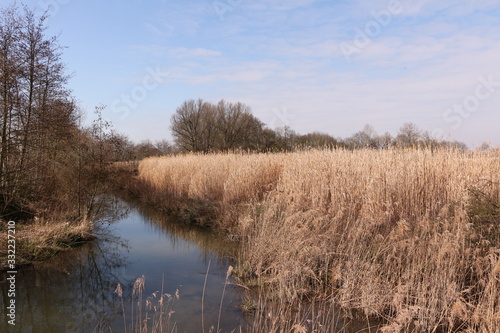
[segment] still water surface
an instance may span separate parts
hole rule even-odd
[[[203,229],[184,225],[155,212],[146,210],[116,199],[116,211],[123,213],[115,221],[102,223],[108,226],[100,231],[98,240],[87,244],[78,249],[57,256],[47,262],[19,269],[16,280],[16,327],[9,326],[3,312],[8,299],[5,276],[0,276],[1,304],[0,332],[31,332],[36,333],[75,332],[79,333],[94,332],[97,327],[111,327],[114,332],[124,332],[124,321],[121,301],[115,292],[118,282],[122,286],[126,321],[130,322],[133,315],[131,298],[133,285],[137,278],[145,276],[145,289],[143,293],[143,302],[157,290],[172,295],[171,322],[178,332],[202,332],[202,295],[205,278],[209,262],[210,266],[206,287],[203,313],[206,330],[219,323],[221,331],[228,332],[245,324],[238,306],[240,299],[239,291],[233,285],[227,285],[222,306],[221,321],[218,322],[220,304],[227,270],[230,264],[234,246],[222,237]],[[179,300],[174,296],[178,290]]]

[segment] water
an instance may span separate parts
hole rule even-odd
[[[134,282],[140,277],[145,276],[145,288],[142,294],[142,302],[146,305],[146,298],[158,291],[171,295],[171,311],[170,325],[178,332],[201,332],[203,316],[206,333],[211,326],[219,327],[224,332],[229,332],[236,328],[245,326],[241,312],[238,308],[241,291],[232,285],[227,285],[222,303],[221,320],[218,320],[226,273],[230,264],[234,246],[222,237],[207,230],[181,224],[153,211],[147,211],[118,200],[116,209],[124,214],[114,222],[102,223],[107,227],[100,231],[98,240],[87,244],[78,249],[61,254],[48,261],[19,269],[16,279],[16,326],[8,325],[7,318],[4,314],[7,300],[6,275],[0,276],[1,304],[0,332],[34,332],[38,333],[75,332],[80,333],[104,331],[110,326],[114,332],[124,332],[124,314],[127,325],[139,315],[131,300]],[[119,282],[123,289],[123,313],[121,299],[114,292]],[[202,297],[207,269],[210,262],[210,268],[205,289],[204,308],[202,315]],[[151,298],[153,306],[158,304],[158,298]],[[153,308],[149,313],[151,319],[155,313]],[[140,300],[136,294],[134,304]],[[177,291],[179,298],[175,297]]]

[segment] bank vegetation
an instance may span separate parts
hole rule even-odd
[[[235,273],[243,283],[263,286],[265,290],[259,301],[281,305],[281,310],[274,309],[275,318],[267,312],[261,316],[261,327],[271,328],[285,321],[279,314],[290,313],[290,305],[322,303],[323,314],[327,312],[325,304],[335,304],[345,309],[357,310],[366,318],[377,318],[382,321],[381,332],[495,332],[500,325],[500,151],[492,149],[485,151],[466,151],[455,149],[434,150],[426,149],[348,150],[338,149],[269,154],[190,154],[145,159],[139,163],[136,190],[149,203],[168,211],[175,212],[189,220],[225,230],[229,236],[240,241],[240,255]],[[290,322],[286,329],[310,329],[315,321],[329,321],[319,315],[314,318],[298,318],[294,313],[297,322]]]
[[[49,257],[60,250],[66,249],[93,238],[92,223],[98,215],[101,206],[100,197],[106,190],[106,180],[110,175],[106,167],[113,155],[113,134],[109,126],[102,116],[103,107],[96,108],[96,119],[92,125],[87,127],[82,126],[83,114],[67,86],[69,78],[62,60],[63,47],[59,43],[57,37],[47,36],[46,16],[37,16],[31,9],[14,4],[0,9],[0,269],[4,269],[7,256],[7,221],[14,221],[16,234],[16,263],[20,264]]]

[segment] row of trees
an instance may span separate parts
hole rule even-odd
[[[437,141],[427,132],[421,131],[415,124],[405,123],[400,129],[396,137],[388,133],[379,136],[371,125],[367,125],[360,131],[345,139],[336,138],[328,134],[316,132],[300,135],[288,127],[273,129],[267,128],[264,123],[252,115],[249,107],[242,103],[229,103],[223,100],[214,104],[199,99],[185,101],[176,111],[171,120],[171,130],[177,150],[195,152],[226,151],[237,149],[259,151],[287,151],[299,148],[325,147],[355,149],[365,148],[384,149],[392,146],[403,147],[432,147],[453,146],[466,149],[466,145],[459,142]]]
[[[425,148],[452,147],[467,150],[465,143],[453,141],[440,141],[433,139],[429,133],[421,130],[414,123],[405,123],[399,130],[396,136],[386,133],[379,135],[372,126],[368,125],[348,138],[336,138],[326,133],[314,132],[302,135],[287,127],[272,129],[267,128],[262,122],[249,113],[249,108],[241,103],[232,104],[222,101],[215,105],[198,100],[191,100],[184,103],[172,117],[172,122],[171,126],[174,140],[172,144],[166,140],[162,140],[154,142],[147,140],[135,143],[122,134],[110,131],[101,143],[109,162],[114,161],[121,161],[140,160],[150,156],[158,156],[186,152],[209,152],[242,150],[247,151],[270,152],[290,151],[298,149],[319,148],[326,148],[360,149],[364,148],[379,149],[386,149],[390,147],[411,148],[420,147]],[[246,115],[242,116],[232,110],[232,106],[237,110],[245,110]],[[217,110],[208,118],[207,113]],[[217,124],[218,119],[225,119]]]
[[[147,140],[142,141],[138,143],[135,143],[126,136],[115,132],[111,132],[105,143],[109,161],[122,161],[141,160],[150,156],[158,156],[172,154],[178,152],[178,149],[172,145],[166,140],[162,140],[154,142]]]
[[[396,136],[394,137],[389,133],[387,132],[381,135],[378,134],[371,125],[365,125],[362,130],[343,140],[340,141],[346,148],[353,149],[367,148],[384,149],[391,147],[411,148],[414,147],[437,148],[442,147],[452,147],[466,150],[467,146],[463,142],[453,141],[437,140],[427,131],[422,131],[414,123],[405,123],[399,130]]]
[[[105,176],[103,172],[108,157],[104,152],[104,143],[109,142],[111,136],[108,126],[100,115],[102,108],[97,109],[98,118],[89,128],[83,129],[80,125],[81,112],[77,106],[71,92],[66,88],[69,77],[61,60],[62,50],[57,37],[46,37],[46,16],[37,17],[34,12],[25,7],[21,9],[14,5],[1,9],[0,15],[0,215],[5,219],[32,213],[54,216],[54,212],[69,214],[80,219],[88,218],[95,206],[96,195],[104,181]]]

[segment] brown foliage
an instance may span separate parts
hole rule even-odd
[[[484,222],[476,211],[483,212],[486,207],[498,207],[500,200],[498,184],[500,180],[498,152],[466,152],[455,150],[392,150],[378,151],[370,150],[348,151],[338,150],[274,154],[239,155],[235,154],[193,155],[146,159],[139,164],[139,178],[150,186],[150,195],[208,202],[218,207],[219,214],[213,223],[243,241],[238,274],[257,277],[267,285],[269,296],[290,302],[313,297],[335,302],[345,308],[359,308],[367,315],[386,318],[385,332],[427,332],[437,330],[451,331],[462,330],[492,332],[500,325],[500,253],[498,239],[477,226]],[[485,180],[495,186],[480,186],[481,196],[489,198],[479,207],[473,191]],[[491,211],[484,216],[497,216]]]

